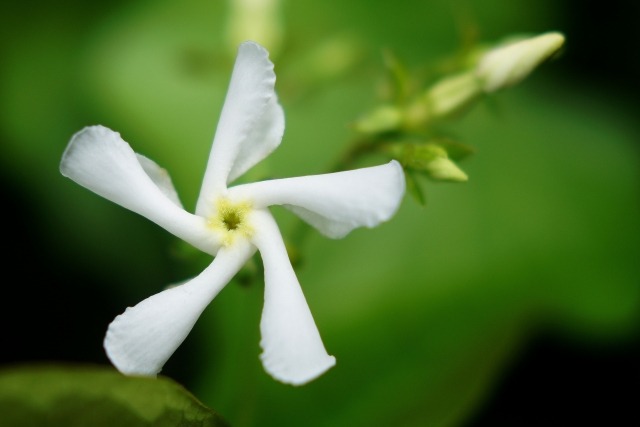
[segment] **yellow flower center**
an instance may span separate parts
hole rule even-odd
[[[249,238],[253,233],[253,229],[249,223],[248,218],[252,208],[251,202],[245,201],[235,203],[225,198],[221,198],[216,201],[216,214],[208,220],[209,226],[218,232],[222,235],[222,243],[226,246],[232,245],[236,238],[240,237]]]

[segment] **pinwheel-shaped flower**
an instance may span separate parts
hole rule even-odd
[[[87,127],[74,135],[63,155],[60,168],[63,175],[102,196],[149,219],[173,234],[214,257],[213,261],[201,274],[184,284],[170,288],[150,297],[116,317],[109,326],[104,342],[105,352],[118,370],[131,375],[156,375],[188,334],[204,309],[258,249],[263,260],[265,279],[264,306],[260,325],[262,353],[260,357],[267,372],[279,381],[299,385],[314,379],[335,364],[335,358],[327,353],[291,265],[279,230],[268,208],[271,204],[285,206],[328,237],[339,238],[359,226],[373,227],[395,214],[404,193],[404,178],[401,166],[395,161],[379,166],[331,174],[272,180],[230,187],[226,186],[279,146],[284,130],[284,114],[274,91],[275,75],[267,51],[256,43],[246,42],[240,46],[225,102],[218,125],[195,212],[191,214],[182,208],[167,172],[149,159],[135,153],[119,134],[102,126]]]

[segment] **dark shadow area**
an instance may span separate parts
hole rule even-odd
[[[544,426],[549,427],[599,425],[624,426],[640,425],[640,414],[637,410],[637,388],[640,383],[640,369],[637,364],[640,359],[640,340],[623,343],[598,346],[568,341],[564,338],[541,336],[525,347],[521,357],[507,370],[490,398],[481,406],[481,410],[466,427],[503,426],[533,427]]]

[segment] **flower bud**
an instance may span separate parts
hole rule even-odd
[[[456,182],[464,182],[468,181],[468,177],[465,172],[460,169],[454,162],[447,157],[438,157],[429,163],[428,169],[428,173],[431,178],[439,181]]]
[[[228,19],[227,34],[230,48],[235,52],[235,50],[239,44],[247,40],[252,40],[260,43],[269,48],[272,56],[277,54],[281,45],[283,36],[283,27],[281,21],[281,4],[280,0],[235,0],[230,2],[230,15]]]
[[[467,72],[444,78],[432,86],[426,94],[426,101],[429,107],[430,117],[439,119],[450,116],[463,111],[476,100],[481,93],[481,88],[477,78],[473,72]]]
[[[476,69],[476,74],[481,82],[483,90],[488,93],[517,84],[526,77],[539,65],[556,53],[564,43],[565,39],[560,32],[549,32],[534,37],[528,38],[498,46],[482,56]]]
[[[381,105],[366,115],[362,117],[354,124],[354,128],[358,131],[363,133],[370,134],[382,133],[396,130],[400,125],[402,121],[402,113],[397,107],[390,105]]]
[[[436,181],[453,182],[464,182],[468,180],[468,176],[459,168],[455,162],[450,159],[446,150],[441,145],[430,143],[416,143],[403,142],[388,145],[386,149],[394,158],[398,159],[403,166],[408,169],[426,174],[430,178]]]

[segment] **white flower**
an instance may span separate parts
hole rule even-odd
[[[272,152],[280,143],[284,129],[284,114],[274,91],[275,75],[266,50],[254,42],[245,42],[240,46],[225,102],[218,125],[195,212],[191,214],[182,207],[167,172],[149,159],[135,153],[119,134],[102,126],[87,127],[74,135],[62,157],[60,169],[64,176],[108,199],[149,219],[190,244],[215,257],[210,266],[192,280],[154,295],[116,317],[109,326],[104,342],[106,353],[115,367],[125,374],[155,376],[184,340],[205,308],[257,249],[263,259],[265,279],[264,306],[260,325],[262,353],[260,357],[266,371],[279,381],[299,385],[314,379],[335,364],[335,358],[327,353],[291,265],[279,230],[268,208],[271,204],[285,206],[328,237],[340,238],[356,227],[373,227],[391,218],[396,211],[404,194],[404,174],[396,160],[384,165],[337,173],[266,181],[227,188],[228,184]]]

